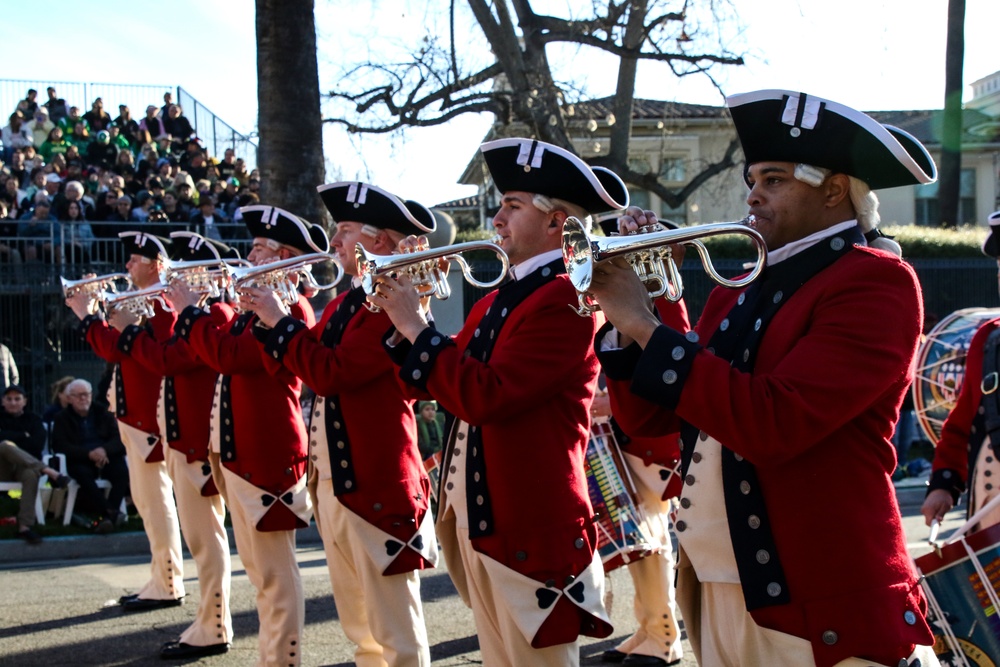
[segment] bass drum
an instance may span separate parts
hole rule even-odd
[[[965,375],[966,355],[975,333],[987,321],[1000,317],[1000,309],[969,308],[957,311],[944,318],[928,333],[925,341],[919,350],[912,388],[914,408],[919,425],[928,439],[935,444],[939,441],[945,420],[955,404]]]

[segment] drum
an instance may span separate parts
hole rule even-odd
[[[922,583],[930,605],[930,623],[935,636],[934,651],[938,656],[942,665],[967,665],[971,667],[994,667],[1000,664],[1000,546],[1000,525],[994,525],[976,533],[966,536],[935,551],[915,559],[918,572],[924,577]]]
[[[918,422],[929,440],[936,444],[940,439],[943,424],[956,402],[965,374],[965,358],[974,334],[986,322],[1000,316],[1000,309],[970,308],[957,311],[944,318],[928,333],[925,341],[919,350],[912,388],[914,408]]]
[[[598,536],[598,548],[606,574],[630,562],[654,553],[656,549],[644,526],[645,518],[640,506],[634,484],[624,463],[619,448],[609,424],[593,424],[585,459],[585,466],[591,503],[595,513]]]

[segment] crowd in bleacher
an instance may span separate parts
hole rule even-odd
[[[56,89],[50,86],[43,102],[34,89],[28,90],[0,132],[0,262],[42,261],[87,263],[93,260],[117,260],[106,255],[118,246],[101,240],[112,239],[130,223],[148,223],[150,232],[166,236],[172,231],[187,229],[217,240],[244,239],[242,225],[237,224],[239,207],[258,203],[259,177],[228,147],[221,158],[210,154],[170,92],[164,94],[162,107],[151,103],[137,121],[126,104],[118,104],[118,116],[112,117],[98,97],[85,113],[58,96]]]

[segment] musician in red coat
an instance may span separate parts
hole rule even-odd
[[[392,255],[403,236],[434,231],[433,213],[415,201],[405,201],[370,184],[344,181],[317,188],[337,227],[330,245],[350,279],[350,287],[328,305],[320,322],[311,329],[298,319],[285,315],[273,293],[260,289],[248,291],[261,322],[271,329],[263,344],[266,356],[278,360],[318,394],[311,419],[309,486],[325,551],[339,619],[346,635],[356,645],[355,662],[362,667],[431,665],[417,570],[434,566],[438,555],[430,507],[431,487],[418,452],[413,400],[404,396],[391,361],[382,349],[382,337],[391,325],[388,315],[367,309],[354,251],[358,244],[374,255]]]
[[[81,320],[80,329],[96,354],[104,360],[116,364],[113,381],[108,393],[111,411],[115,414],[128,458],[131,496],[142,519],[152,552],[151,578],[137,594],[123,596],[120,601],[125,612],[140,611],[180,605],[185,595],[180,531],[171,480],[166,466],[156,410],[162,376],[147,369],[120,348],[120,333],[108,324],[89,295],[81,293],[67,299],[67,304]],[[159,285],[162,263],[168,256],[169,241],[143,232],[133,231],[119,234],[129,259],[126,266],[134,289],[154,288]],[[142,325],[156,341],[166,341],[171,337],[176,314],[165,311],[160,302],[153,300],[154,315]],[[108,517],[106,521],[109,529],[117,517]]]
[[[226,509],[213,479],[208,457],[211,406],[218,373],[201,361],[186,342],[175,335],[166,341],[158,341],[125,314],[115,311],[108,320],[121,333],[118,348],[149,371],[163,377],[157,412],[158,425],[167,445],[164,451],[168,471],[173,482],[182,535],[197,566],[200,600],[194,622],[183,631],[177,641],[164,644],[160,656],[168,659],[189,659],[228,652],[232,636],[230,601],[231,562],[228,535],[224,524]],[[221,266],[224,259],[239,259],[239,253],[225,245],[202,237],[192,232],[172,232],[171,261],[176,262],[216,262]]]
[[[679,496],[681,487],[679,433],[670,433],[664,436],[648,437],[625,434],[616,422],[612,421],[624,463],[636,488],[640,503],[644,529],[656,549],[654,553],[631,561],[626,566],[634,587],[633,611],[638,623],[638,629],[614,648],[605,651],[602,655],[604,662],[621,663],[635,667],[679,664],[683,655],[674,584],[676,563],[669,529],[671,500]],[[690,326],[684,300],[672,302],[662,297],[654,302],[662,322],[679,331],[688,331]],[[596,397],[592,407],[592,416],[596,423],[612,416],[609,396],[606,389]],[[617,227],[617,222],[601,222],[606,233]]]
[[[695,330],[686,334],[664,325],[651,313],[645,288],[623,263],[599,265],[591,288],[616,331],[598,340],[616,417],[627,432],[648,435],[681,429],[684,485],[675,527],[680,545],[678,592],[685,627],[700,663],[715,665],[876,665],[939,664],[929,645],[934,641],[925,619],[926,604],[906,544],[891,478],[896,460],[890,438],[907,388],[922,321],[920,288],[912,268],[887,251],[877,232],[877,201],[870,189],[931,182],[936,171],[931,158],[915,138],[834,102],[786,91],[757,91],[727,100],[747,159],[748,205],[770,252],[762,278],[743,290],[718,288],[712,292]],[[652,213],[630,209],[620,223],[626,230],[642,225]]]
[[[304,597],[295,554],[295,529],[307,526],[313,512],[306,488],[307,436],[299,402],[301,381],[279,363],[262,355],[253,331],[259,324],[251,311],[230,319],[196,306],[200,298],[183,283],[174,281],[168,293],[179,314],[177,331],[204,363],[220,374],[212,403],[209,458],[214,479],[230,510],[238,553],[257,594],[257,606],[260,624],[258,665],[300,665],[301,644],[304,621]],[[328,243],[324,230],[282,209],[269,206],[249,206],[240,210],[254,243],[247,259],[255,266],[308,253],[327,251]],[[311,325],[316,321],[309,303],[301,295],[289,306],[292,316]]]
[[[997,377],[1000,370],[996,352],[1000,346],[1000,334],[991,335],[1000,329],[1000,319],[994,319],[982,325],[975,333],[966,356],[965,375],[958,397],[942,428],[941,437],[934,452],[933,469],[922,510],[928,525],[935,519],[941,521],[957,502],[964,491],[969,490],[968,513],[970,517],[1000,493],[1000,464],[997,453],[1000,437],[996,433],[1000,408]],[[1000,261],[1000,210],[989,217],[990,232],[982,247],[984,254]],[[978,530],[1000,522],[1000,509],[986,512],[978,524]]]
[[[419,298],[408,279],[383,279],[371,301],[387,310],[397,332],[386,341],[403,380],[417,394],[429,395],[457,417],[445,450],[437,528],[449,571],[461,597],[472,606],[485,665],[578,665],[578,635],[606,637],[612,630],[603,606],[604,577],[583,463],[589,432],[589,410],[597,380],[597,361],[589,345],[596,328],[594,318],[576,315],[576,293],[565,274],[560,250],[563,223],[570,214],[585,220],[589,214],[622,208],[628,197],[624,184],[610,171],[590,167],[573,154],[552,145],[526,139],[504,139],[482,145],[483,157],[503,198],[493,223],[510,261],[512,281],[477,302],[461,331],[453,340],[430,327],[419,309]]]

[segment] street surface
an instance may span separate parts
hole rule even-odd
[[[111,555],[84,559],[0,565],[0,590],[4,591],[0,611],[0,667],[129,666],[170,664],[157,658],[160,645],[177,637],[194,616],[198,592],[194,565],[189,559],[185,563],[188,602],[181,607],[124,615],[117,605],[118,596],[135,591],[148,578],[148,557]],[[304,667],[353,665],[352,648],[342,634],[333,602],[323,553],[320,543],[301,544],[298,555],[306,597],[306,625],[302,645]],[[423,573],[422,593],[433,662],[444,667],[482,664],[471,612],[461,603],[444,569]],[[235,639],[229,654],[183,663],[224,667],[244,667],[255,662],[257,621],[253,590],[235,553],[233,563],[232,605]],[[600,654],[630,634],[634,628],[631,579],[623,569],[611,574],[613,637],[603,640],[584,639],[581,646],[582,665],[601,665]],[[899,491],[906,532],[913,556],[925,553],[927,530],[918,514],[923,489],[913,488]],[[950,513],[941,536],[960,525],[965,510]],[[681,665],[693,667],[696,663],[689,651]]]

